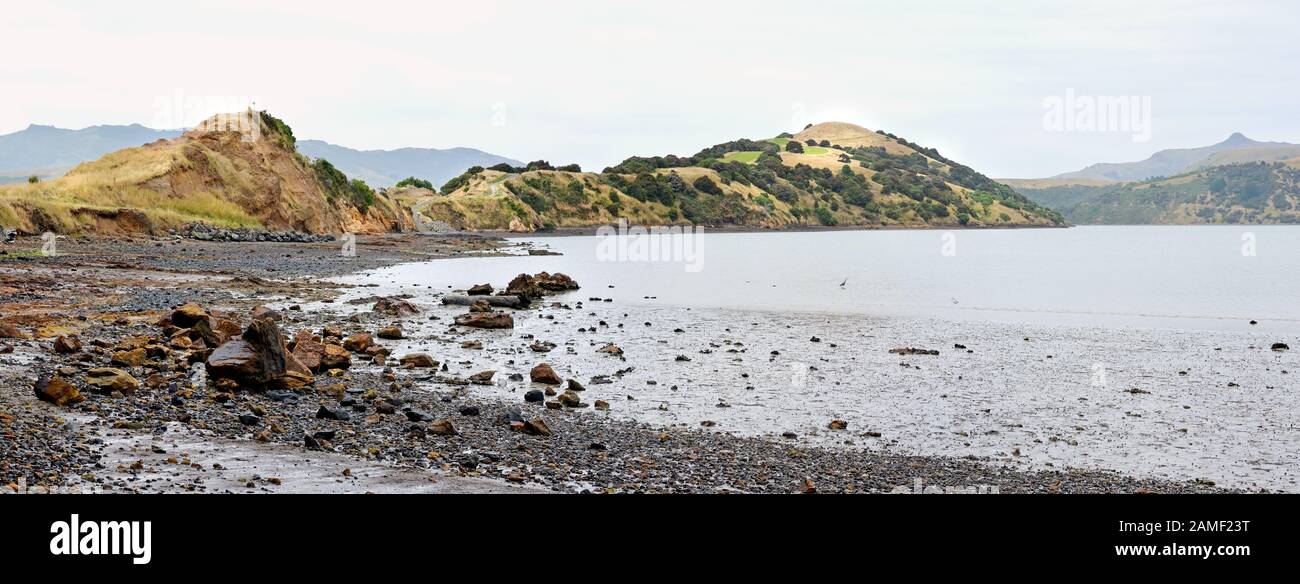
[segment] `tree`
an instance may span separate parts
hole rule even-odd
[[[785,144],[785,149],[787,152],[798,153],[804,153],[803,145],[797,141],[791,140]]]
[[[35,184],[40,182],[40,178],[35,175],[31,175],[27,180],[27,182],[31,184]]]
[[[719,186],[707,175],[702,175],[693,181],[693,185],[695,189],[706,194],[717,195],[722,195],[723,192]]]
[[[400,188],[405,187],[410,187],[421,188],[429,190],[435,190],[435,188],[430,181],[414,177],[409,177],[396,183],[396,187]]]

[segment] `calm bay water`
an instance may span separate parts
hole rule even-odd
[[[1204,478],[1225,486],[1300,490],[1300,354],[1268,349],[1276,341],[1300,348],[1300,308],[1295,291],[1300,283],[1300,227],[1085,227],[1066,229],[935,231],[845,231],[798,233],[708,233],[700,237],[699,271],[688,271],[686,262],[603,261],[594,236],[522,239],[565,255],[453,259],[401,265],[348,277],[344,281],[372,284],[349,295],[406,293],[438,319],[408,321],[408,337],[395,350],[430,352],[461,376],[485,369],[498,370],[497,385],[471,389],[520,403],[529,384],[504,380],[542,360],[589,385],[583,401],[609,400],[611,412],[578,411],[572,415],[608,415],[665,425],[716,423],[715,430],[772,437],[793,431],[801,443],[921,454],[968,455],[1026,468],[1092,467],[1176,479]],[[465,308],[440,306],[439,295],[485,281],[502,288],[515,274],[544,271],[567,273],[583,288],[553,298],[565,304],[515,312],[516,329],[505,331],[464,330],[448,337],[446,323]],[[899,356],[888,349],[907,346],[941,350],[940,356]],[[558,344],[549,354],[533,353],[527,348],[534,338]],[[625,361],[595,352],[607,342],[626,350]],[[847,433],[825,430],[833,417],[850,421]],[[482,350],[459,347],[465,337],[483,341]],[[590,383],[596,376],[610,376],[611,384]]]
[[[556,237],[527,240],[565,255],[554,257],[517,257],[439,261],[415,271],[394,270],[396,281],[504,281],[523,271],[562,271],[581,282],[600,282],[602,290],[591,294],[612,297],[623,303],[873,315],[908,315],[1015,322],[1175,328],[1185,330],[1245,330],[1252,318],[1265,329],[1292,333],[1300,331],[1300,228],[1285,226],[1158,226],[1098,228],[934,231],[846,231],[778,233],[706,233],[700,237],[699,272],[689,272],[683,262],[599,261],[596,237]],[[1254,255],[1243,255],[1243,235],[1254,239]]]

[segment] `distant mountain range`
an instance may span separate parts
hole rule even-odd
[[[1270,162],[1286,160],[1300,155],[1300,145],[1283,142],[1264,142],[1253,140],[1238,132],[1219,143],[1203,147],[1161,150],[1142,161],[1123,163],[1096,163],[1078,171],[1064,173],[1043,179],[1008,179],[1002,182],[1015,186],[1032,182],[1044,187],[1050,184],[1096,184],[1100,182],[1123,182],[1140,181],[1158,177],[1172,176],[1200,168],[1232,163],[1266,161]]]
[[[1281,142],[1261,142],[1235,132],[1222,142],[1205,147],[1163,150],[1140,162],[1094,164],[1082,170],[1041,179],[1005,179],[1001,181],[1036,202],[1058,211],[1070,222],[1080,224],[1229,224],[1300,223],[1300,145]]]
[[[21,131],[0,136],[0,184],[26,181],[31,176],[37,176],[44,180],[62,176],[78,164],[97,159],[111,152],[181,135],[181,130],[157,130],[134,124],[130,125],[98,125],[76,130],[72,130],[43,125],[32,125]],[[313,159],[324,158],[351,177],[363,180],[374,187],[389,187],[404,178],[414,176],[440,185],[475,165],[489,166],[501,163],[521,165],[519,161],[468,148],[433,149],[429,148],[403,148],[395,150],[357,150],[317,140],[302,140],[297,142],[299,152]]]
[[[79,163],[96,159],[110,152],[141,145],[161,139],[178,137],[181,132],[176,130],[156,130],[136,124],[128,125],[99,125],[76,130],[63,129],[45,125],[32,125],[21,131],[0,136],[0,183],[24,180],[33,175],[43,178],[52,178],[62,175]]]
[[[470,148],[433,149],[429,148],[402,148],[394,150],[358,150],[332,144],[318,140],[302,140],[297,142],[298,151],[314,159],[324,158],[353,178],[360,179],[375,187],[390,187],[404,178],[415,177],[427,180],[439,186],[474,166],[490,166],[503,163],[518,167],[523,164],[519,161]]]

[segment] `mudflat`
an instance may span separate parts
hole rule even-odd
[[[473,350],[476,328],[451,324],[467,307],[432,305],[413,295],[371,296],[360,285],[340,283],[332,277],[404,263],[468,256],[526,253],[524,247],[491,237],[402,235],[358,239],[364,253],[344,257],[337,242],[297,243],[210,242],[176,238],[60,239],[56,256],[41,256],[39,239],[19,239],[0,256],[0,435],[0,484],[12,491],[27,489],[129,492],[515,492],[885,492],[927,489],[981,492],[1206,492],[1220,490],[1206,483],[1138,478],[1101,470],[1026,471],[979,457],[918,456],[823,446],[777,437],[731,435],[722,428],[639,422],[611,415],[559,365],[560,386],[527,374],[465,370],[439,347]],[[329,361],[268,386],[211,375],[212,354],[237,340],[255,344],[271,326],[296,354],[323,356]],[[506,313],[579,308],[587,293],[546,291],[529,309],[486,309]],[[503,356],[503,365],[525,372],[546,361],[551,347],[542,346]],[[397,338],[429,348],[409,354],[387,351]],[[425,282],[427,288],[469,287],[465,282]],[[315,344],[341,349],[311,353]]]

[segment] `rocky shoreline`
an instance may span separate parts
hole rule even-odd
[[[323,243],[222,243],[169,238],[67,241],[55,257],[13,252],[0,258],[0,433],[0,485],[12,491],[28,488],[139,492],[294,492],[319,490],[323,481],[339,491],[381,491],[380,478],[399,475],[446,486],[444,492],[521,488],[557,492],[832,493],[932,490],[1016,493],[1145,492],[1215,492],[1211,484],[1142,479],[1096,470],[1022,471],[980,460],[817,447],[757,437],[740,437],[706,428],[660,427],[602,416],[586,406],[581,384],[540,367],[546,351],[516,357],[534,369],[532,379],[511,381],[529,389],[516,402],[475,395],[474,387],[493,378],[485,371],[466,376],[451,373],[437,355],[389,354],[384,345],[403,334],[403,323],[431,318],[401,298],[367,298],[365,302],[338,306],[348,315],[318,313],[303,306],[335,303],[344,287],[322,278],[411,261],[512,252],[502,240],[469,236],[388,236],[358,239],[358,256],[340,258],[338,245]],[[445,336],[476,326],[507,326],[512,308],[472,300]],[[557,274],[513,282],[501,292],[545,302],[544,294],[572,288]],[[304,462],[306,469],[290,476],[269,464],[256,471],[232,467],[230,451],[250,460],[279,455]],[[39,249],[39,240],[29,239],[7,248]],[[396,490],[419,490],[407,482]]]

